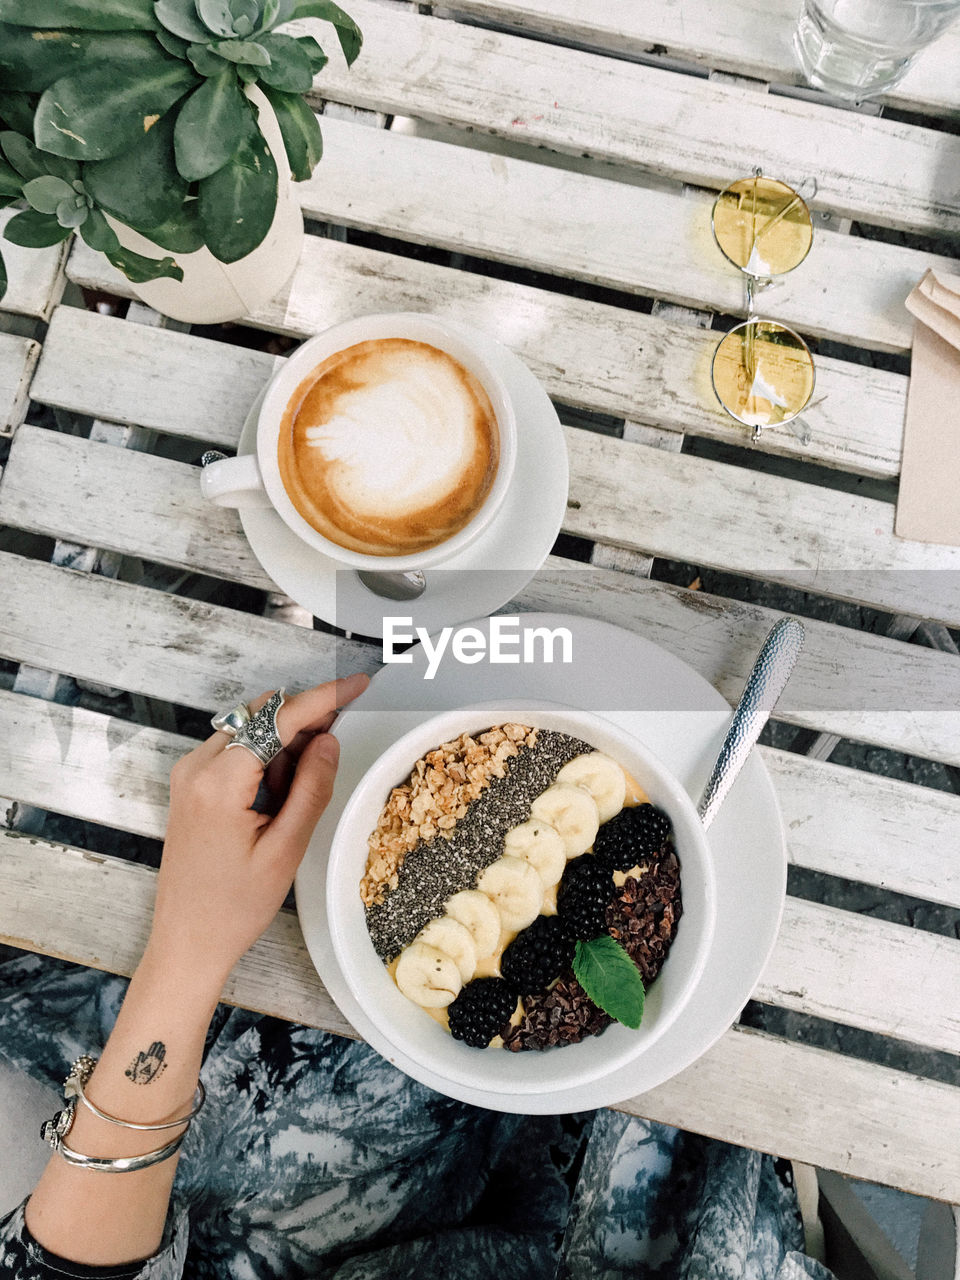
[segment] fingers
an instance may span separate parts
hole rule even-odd
[[[370,679],[365,675],[357,674],[320,685],[287,698],[277,714],[277,725],[281,740],[298,751],[305,738],[299,736],[326,732],[330,728],[337,709],[352,701],[366,689]],[[220,760],[216,763],[225,786],[229,791],[239,787],[246,796],[252,782],[255,792],[264,768],[250,751],[241,748],[226,751],[226,741],[219,750]],[[252,700],[249,705],[254,714],[273,695],[266,693]],[[214,738],[224,738],[223,733],[216,733]],[[217,754],[212,747],[211,754]]]
[[[354,675],[323,684],[290,697],[278,713],[277,722],[281,738],[285,744],[290,742],[297,733],[305,731],[314,732],[323,731],[324,727],[329,725],[329,718],[336,709],[346,705],[360,695],[369,685],[369,676],[359,673]]]
[[[313,737],[301,753],[286,801],[260,841],[279,856],[289,857],[292,863],[291,872],[299,862],[317,823],[331,797],[339,758],[339,744],[333,736],[327,733],[320,733]]]

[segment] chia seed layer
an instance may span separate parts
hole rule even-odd
[[[482,871],[503,854],[505,833],[529,819],[532,801],[555,781],[560,769],[574,757],[595,750],[589,743],[559,732],[539,729],[534,747],[522,746],[516,756],[508,760],[506,776],[493,780],[453,829],[450,839],[438,835],[428,844],[422,841],[406,855],[399,872],[397,887],[385,895],[383,902],[366,908],[367,925],[375,950],[388,964],[430,920],[442,914],[445,902],[456,892],[474,887]]]

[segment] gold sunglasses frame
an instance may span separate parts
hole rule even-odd
[[[753,249],[761,235],[765,234],[799,202],[807,214],[811,231],[810,240],[801,258],[786,271],[764,276],[736,263],[725,250],[717,233],[716,212],[721,200],[739,183],[748,179],[737,179],[717,194],[711,209],[711,230],[715,244],[727,262],[736,268],[745,279],[747,310],[747,317],[724,333],[718,342],[711,361],[711,384],[716,398],[724,412],[740,425],[752,429],[751,443],[757,442],[765,428],[760,424],[747,422],[730,409],[720,396],[715,373],[717,356],[723,344],[729,336],[751,325],[762,323],[773,325],[792,337],[807,354],[812,374],[810,391],[804,403],[798,410],[774,425],[790,425],[796,422],[808,407],[815,393],[817,374],[815,360],[807,342],[794,330],[778,320],[757,314],[755,307],[755,295],[771,285],[779,277],[789,274],[804,262],[812,247],[814,227],[812,213],[805,198],[792,187],[778,179],[770,179],[794,196],[754,237]],[[758,167],[752,176],[754,182],[765,176]],[[801,435],[793,428],[803,444],[808,443],[809,435]]]

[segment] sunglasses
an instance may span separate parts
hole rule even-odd
[[[754,442],[766,426],[794,423],[809,403],[815,387],[815,369],[812,353],[802,338],[786,325],[755,315],[755,294],[770,286],[774,279],[798,267],[810,250],[813,237],[812,216],[804,198],[787,184],[764,176],[759,168],[753,176],[736,181],[718,195],[712,210],[712,231],[717,244],[726,258],[742,272],[746,280],[747,319],[730,330],[718,343],[711,366],[713,389],[722,408],[739,423],[752,428]],[[804,444],[810,435],[797,424],[791,427]]]

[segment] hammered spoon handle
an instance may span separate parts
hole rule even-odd
[[[704,828],[709,828],[781,695],[803,647],[805,632],[802,622],[792,617],[785,617],[777,622],[767,636],[759,652],[734,713],[733,718],[698,806],[698,812]]]

